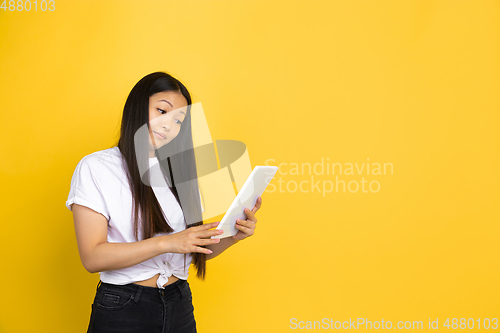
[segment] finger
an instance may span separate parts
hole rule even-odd
[[[202,246],[210,245],[211,244],[215,244],[220,242],[220,239],[218,238],[214,238],[216,239],[199,239],[195,245]]]
[[[247,208],[246,207],[245,211],[244,211],[247,217],[247,220],[250,220],[254,222],[255,224],[257,221],[257,220],[254,214],[255,213],[251,211]]]
[[[253,235],[253,229],[237,224],[236,223],[235,227],[240,230],[247,236],[249,236]]]
[[[201,247],[197,246],[195,247],[193,252],[203,253],[207,254],[211,254],[212,252],[211,250]]]
[[[215,230],[207,230],[196,232],[195,236],[201,239],[222,234],[225,231],[221,230],[213,229]]]
[[[198,226],[192,228],[196,230],[194,231],[198,231],[205,230],[217,227],[220,222],[221,221],[216,221],[211,223],[205,224]]]
[[[241,225],[246,227],[248,228],[255,229],[256,227],[256,226],[255,222],[250,221],[246,220],[237,219],[236,223],[238,224],[236,225]]]
[[[253,213],[256,213],[260,208],[262,203],[262,199],[260,196],[257,200],[255,205],[253,209],[252,210]]]

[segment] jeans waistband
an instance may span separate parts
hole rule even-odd
[[[124,285],[117,285],[103,282],[99,281],[96,292],[99,292],[99,290],[105,290],[114,291],[125,292],[134,296],[134,301],[138,302],[140,298],[146,298],[152,300],[160,300],[162,297],[164,300],[172,297],[179,294],[181,298],[186,297],[185,291],[182,290],[189,287],[187,280],[180,279],[175,282],[168,285],[163,289],[160,288],[144,286],[132,283]]]

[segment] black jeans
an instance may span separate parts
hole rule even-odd
[[[138,285],[137,284],[117,285],[99,282],[96,292],[87,333],[116,332],[124,333],[128,332],[169,333],[196,333],[196,325],[193,312],[192,296],[189,284],[186,280],[179,280],[167,286],[163,289]]]

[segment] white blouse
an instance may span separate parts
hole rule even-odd
[[[124,160],[118,147],[115,147],[95,152],[84,157],[77,165],[71,180],[71,186],[66,206],[70,211],[73,203],[85,206],[105,216],[108,221],[107,242],[134,242],[132,211],[132,195],[123,164]],[[186,254],[186,265],[184,270],[184,254],[174,253],[165,253],[130,267],[114,270],[99,272],[101,281],[113,284],[122,285],[148,279],[160,273],[157,283],[158,288],[162,288],[172,274],[180,279],[187,279],[189,266],[192,260],[192,254]],[[172,233],[179,232],[185,229],[184,215],[179,204],[162,176],[159,166],[158,158],[149,158],[152,179],[151,184],[163,184],[160,186],[152,187],[166,219],[174,231]],[[138,234],[139,240],[143,240],[143,233],[139,226]],[[158,233],[153,236],[165,235],[170,233]]]

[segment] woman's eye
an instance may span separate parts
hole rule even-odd
[[[166,113],[166,111],[158,108],[158,111],[162,114]]]
[[[180,125],[182,124],[182,121],[180,121],[176,119],[175,121]]]

